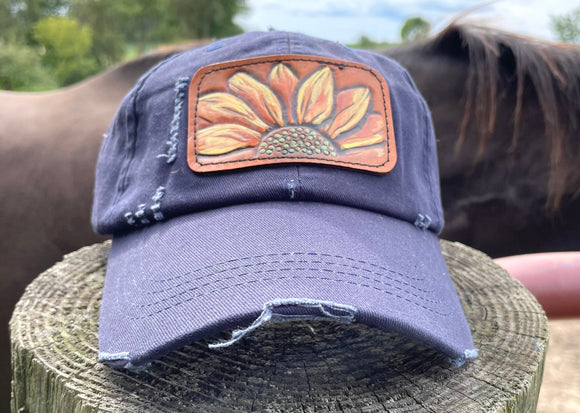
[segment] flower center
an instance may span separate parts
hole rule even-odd
[[[259,144],[257,156],[260,158],[269,157],[292,156],[306,156],[310,155],[314,157],[324,155],[322,156],[337,157],[337,150],[331,139],[325,136],[317,130],[307,127],[297,126],[290,126],[274,130],[264,137]]]

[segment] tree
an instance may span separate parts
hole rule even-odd
[[[82,26],[75,18],[49,16],[38,21],[34,26],[33,30],[35,39],[45,48],[43,59],[47,66],[52,68],[56,77],[62,85],[71,84],[97,72],[99,68],[95,59],[90,54],[92,46],[92,30],[87,26]]]
[[[93,53],[100,65],[105,66],[117,61],[125,54],[124,46],[128,44],[135,45],[139,55],[152,44],[159,42],[169,42],[177,40],[228,36],[241,33],[242,29],[232,22],[236,15],[246,10],[245,0],[94,0],[72,0],[71,16],[77,18],[81,23],[89,25],[93,30]]]
[[[233,22],[235,16],[246,11],[247,8],[245,0],[169,0],[169,6],[172,15],[170,19],[177,29],[176,37],[187,38],[207,38],[232,36],[244,32],[241,28]]]
[[[9,43],[0,42],[0,89],[19,91],[39,91],[51,89],[57,87],[57,83],[46,68],[42,66],[41,58],[37,51],[31,47]]]
[[[61,15],[66,12],[71,0],[0,0],[0,23],[2,23],[0,34],[0,38],[7,40],[15,40],[22,41],[29,44],[34,43],[33,28],[34,24],[44,17],[51,15]]]
[[[234,17],[248,9],[244,0],[11,0],[0,0],[0,45],[16,45],[26,51],[22,55],[14,54],[12,48],[4,57],[17,59],[13,65],[6,63],[9,68],[16,67],[35,53],[40,53],[38,59],[60,87],[80,80],[126,58],[128,44],[136,54],[140,54],[156,44],[200,38],[218,38],[241,33],[242,29],[234,23]],[[2,82],[3,87],[11,87],[12,81]],[[18,72],[6,69],[5,73],[11,72],[16,76]]]
[[[386,48],[392,44],[388,42],[378,42],[372,39],[365,35],[361,35],[356,43],[346,45],[352,48],[373,50],[372,49]]]
[[[429,34],[431,27],[430,23],[420,17],[414,17],[406,20],[401,30],[401,37],[403,42],[415,41],[427,38]]]
[[[580,6],[566,14],[558,16],[551,16],[551,26],[553,31],[555,31],[557,36],[560,41],[568,43],[580,43]]]
[[[93,40],[91,48],[91,53],[98,63],[100,67],[107,67],[120,60],[124,57],[125,51],[125,37],[122,29],[124,24],[131,18],[126,12],[125,5],[126,1],[110,0],[72,0],[72,4],[70,12],[70,16],[76,19],[82,24],[86,25],[91,28],[93,36]]]
[[[126,40],[137,45],[137,51],[139,55],[144,52],[148,45],[156,41],[164,41],[171,40],[172,35],[163,29],[163,24],[170,12],[168,0],[127,0],[125,3],[125,14],[129,17],[123,26],[123,30]]]

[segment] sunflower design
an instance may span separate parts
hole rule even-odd
[[[197,97],[195,111],[197,129],[195,135],[195,157],[209,163],[216,161],[222,164],[251,160],[258,164],[278,162],[306,162],[346,164],[369,158],[381,159],[386,156],[388,133],[385,112],[374,111],[375,101],[372,88],[363,84],[338,85],[334,72],[341,69],[328,65],[311,65],[311,69],[300,74],[291,67],[292,62],[270,62],[261,71],[252,69],[252,64],[230,72],[222,81],[223,86],[203,93]]]

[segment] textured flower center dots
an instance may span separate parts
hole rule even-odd
[[[329,138],[325,137],[317,130],[306,127],[286,127],[275,130],[266,136],[261,142],[258,149],[258,157],[285,156],[296,154],[309,155],[323,155],[333,157],[337,157],[337,149]]]

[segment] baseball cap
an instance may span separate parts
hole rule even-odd
[[[139,370],[161,356],[197,340],[208,339],[213,347],[229,346],[267,323],[300,320],[323,320],[346,323],[357,322],[399,333],[445,353],[456,366],[477,355],[466,319],[442,255],[438,239],[443,223],[434,132],[428,107],[405,69],[385,56],[294,33],[271,31],[243,34],[173,56],[147,72],[123,100],[104,139],[97,165],[92,222],[95,231],[114,235],[107,268],[99,325],[99,359],[113,367]],[[231,332],[231,338],[223,340],[224,332]]]

